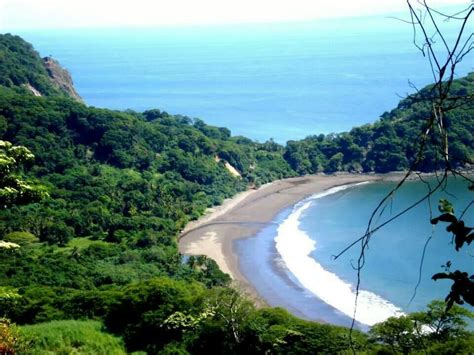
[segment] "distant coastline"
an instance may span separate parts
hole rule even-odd
[[[247,238],[254,236],[263,228],[269,224],[281,211],[312,195],[338,186],[369,181],[388,180],[395,180],[403,177],[403,172],[382,175],[374,174],[348,174],[326,175],[313,175],[280,180],[264,185],[258,189],[245,191],[226,201],[201,218],[188,224],[179,237],[179,250],[182,254],[193,255],[205,255],[215,260],[219,266],[221,270],[229,274],[236,285],[246,293],[259,305],[265,305],[265,302],[253,286],[242,273],[239,267],[238,255],[235,251],[233,244],[235,240]]]

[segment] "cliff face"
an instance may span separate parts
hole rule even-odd
[[[74,87],[72,79],[70,73],[65,69],[60,66],[59,62],[54,59],[50,57],[43,58],[44,64],[50,79],[52,83],[56,88],[65,93],[69,96],[77,100],[82,102],[82,99],[77,92]]]
[[[0,85],[11,88],[18,87],[25,89],[32,94],[36,96],[61,96],[65,95],[82,102],[80,97],[73,86],[71,77],[67,71],[61,67],[57,61],[50,58],[41,58],[39,54],[34,49],[32,45],[22,39],[21,37],[9,34],[0,34]]]

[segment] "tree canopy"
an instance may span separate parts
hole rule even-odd
[[[188,222],[201,216],[206,209],[245,189],[282,178],[312,173],[345,171],[384,172],[405,169],[412,159],[412,143],[429,108],[415,95],[402,101],[398,107],[372,124],[354,128],[349,132],[315,136],[281,145],[271,140],[261,143],[242,137],[234,137],[227,128],[210,126],[201,120],[153,109],[144,112],[107,110],[87,106],[50,87],[41,59],[31,46],[16,36],[0,35],[0,130],[0,240],[22,246],[14,249],[0,249],[0,314],[20,324],[42,323],[40,331],[58,333],[57,320],[92,320],[96,323],[80,325],[82,332],[98,338],[104,322],[106,330],[121,336],[127,349],[171,353],[238,352],[261,353],[343,352],[351,349],[346,329],[299,320],[281,309],[256,309],[247,299],[228,287],[231,278],[220,271],[213,260],[203,257],[182,258],[177,249],[177,236]],[[453,113],[466,119],[450,120],[452,144],[456,147],[454,163],[461,167],[471,158],[474,149],[471,134],[474,106],[468,102]],[[466,77],[455,81],[451,90],[473,93],[474,72]],[[372,346],[367,336],[356,332],[353,345],[362,351]],[[421,166],[424,171],[433,170],[436,154],[428,149]],[[28,83],[42,92],[37,97],[23,87]],[[117,347],[122,346],[116,338],[103,337]],[[240,176],[231,173],[226,164],[230,164]]]

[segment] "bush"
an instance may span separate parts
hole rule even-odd
[[[16,325],[12,323],[6,318],[0,318],[0,354],[12,354],[19,353],[25,351],[28,347],[28,342],[24,338],[22,334]]]
[[[19,231],[15,231],[17,232],[12,232],[6,235],[3,240],[7,242],[9,242],[17,244],[21,246],[32,244],[39,241],[39,239],[31,233],[27,232]]]
[[[98,354],[102,354],[121,355],[126,353],[121,339],[113,336],[102,331],[103,326],[100,322],[94,321],[78,321],[69,320],[65,321],[55,321],[33,325],[22,326],[21,329],[25,339],[31,343],[28,353],[35,354]]]
[[[179,342],[181,335],[179,331],[163,327],[165,320],[175,312],[185,311],[190,312],[200,309],[204,288],[199,283],[178,281],[166,278],[157,278],[125,287],[123,295],[113,307],[106,317],[106,326],[112,331],[123,336],[128,350],[134,351],[139,350],[155,353],[162,350],[165,345],[170,342]]]

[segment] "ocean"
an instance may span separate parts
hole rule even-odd
[[[227,127],[236,135],[242,135],[263,142],[271,138],[281,143],[315,134],[347,131],[355,126],[373,122],[383,113],[394,108],[401,98],[414,91],[409,80],[419,89],[433,81],[427,61],[412,43],[412,31],[410,26],[396,19],[385,17],[366,17],[340,20],[324,20],[301,23],[220,26],[144,28],[21,31],[17,33],[33,44],[43,57],[52,55],[71,72],[77,90],[89,105],[114,109],[131,109],[140,111],[156,108],[175,114],[181,114],[199,118],[210,124]],[[474,68],[467,60],[459,66],[459,75],[463,75]],[[455,32],[449,29],[448,37]]]
[[[315,134],[347,131],[356,126],[374,122],[381,114],[394,108],[402,97],[432,82],[432,75],[427,61],[413,45],[411,26],[390,17],[368,17],[314,22],[255,25],[110,29],[20,31],[16,32],[33,44],[43,57],[51,55],[71,72],[76,88],[87,104],[105,108],[143,110],[157,108],[171,113],[200,118],[210,124],[227,127],[236,135],[243,135],[262,142],[271,138],[281,143]],[[301,202],[289,210],[282,211],[273,224],[261,231],[257,237],[237,242],[235,246],[241,257],[241,267],[270,305],[285,307],[298,316],[345,325],[350,325],[356,275],[351,265],[358,255],[352,251],[336,262],[330,258],[365,230],[365,224],[373,207],[390,187],[389,183],[371,183],[348,188],[339,188]],[[360,303],[356,316],[359,327],[363,328],[392,314],[422,309],[432,298],[443,298],[449,288],[449,282],[431,282],[429,276],[449,260],[471,269],[474,258],[453,252],[441,225],[429,245],[416,297],[410,302],[417,280],[422,248],[431,231],[428,212],[425,205],[379,232],[372,241],[362,279]],[[391,207],[395,210],[421,192],[422,184],[409,183]],[[465,189],[453,182],[456,205],[466,203]],[[472,62],[466,61],[459,66],[457,76],[462,76],[473,70]],[[451,27],[446,33],[449,39],[455,32]]]
[[[370,215],[379,202],[395,184],[390,182],[371,182],[337,187],[311,197],[282,212],[274,222],[254,237],[236,242],[235,247],[239,255],[242,271],[270,305],[284,307],[300,317],[349,326],[353,317],[357,274],[353,266],[356,265],[360,250],[358,245],[336,260],[332,258],[353,241],[364,234]],[[447,224],[432,227],[430,223],[430,210],[428,200],[374,234],[366,254],[366,263],[362,271],[356,319],[359,328],[364,329],[393,315],[422,310],[434,299],[444,299],[449,292],[451,283],[447,281],[432,281],[431,276],[435,273],[444,271],[443,265],[452,262],[451,270],[473,270],[474,259],[468,247],[455,251],[450,234],[445,231]],[[426,186],[418,181],[406,183],[393,199],[383,214],[376,219],[377,223],[383,222],[423,196],[427,191]],[[446,198],[454,203],[458,215],[471,201],[466,182],[459,179],[450,179],[447,190],[435,194],[431,199],[433,217],[438,215],[437,206],[439,198]],[[474,215],[468,211],[465,216],[466,225],[474,225]],[[425,242],[427,246],[423,262],[422,258]]]

